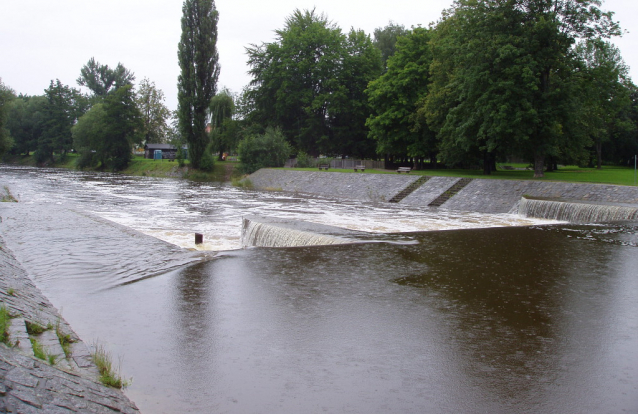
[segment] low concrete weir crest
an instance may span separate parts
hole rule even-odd
[[[295,220],[287,220],[252,216],[243,218],[241,240],[242,247],[289,247],[312,246],[356,243],[355,239],[344,237],[349,231],[335,227],[316,224]]]
[[[594,223],[633,220],[638,219],[638,207],[573,202],[550,200],[530,199],[523,197],[519,205],[518,212],[521,216],[530,217],[559,220],[574,223]]]

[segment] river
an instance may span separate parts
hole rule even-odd
[[[399,413],[475,413],[638,412],[638,224],[574,225],[527,220],[511,215],[486,215],[351,202],[273,192],[242,190],[224,184],[1,166],[0,185],[8,187],[20,203],[0,203],[2,236],[40,287],[85,342],[99,341],[119,360],[123,375],[133,379],[125,393],[146,413]],[[295,248],[239,248],[241,216],[262,215],[305,220],[375,233],[399,243],[373,243]],[[205,244],[194,248],[193,232],[204,233]]]

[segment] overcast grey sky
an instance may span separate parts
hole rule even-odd
[[[77,87],[76,80],[80,73],[80,69],[92,56],[101,63],[114,67],[119,62],[135,73],[138,82],[147,77],[165,92],[167,107],[177,109],[177,79],[179,68],[177,62],[177,46],[180,36],[181,0],[112,0],[108,1],[80,0],[0,0],[0,79],[18,93],[33,95],[40,94],[48,87],[50,80],[58,78],[65,84]],[[451,5],[452,0],[370,0],[366,1],[344,0],[280,0],[273,2],[258,0],[216,0],[216,6],[220,14],[218,29],[218,45],[221,67],[218,87],[225,86],[237,93],[251,80],[247,74],[245,47],[252,43],[271,42],[274,38],[274,30],[283,27],[285,18],[296,8],[316,10],[325,14],[346,32],[352,27],[371,33],[375,28],[386,26],[390,20],[408,27],[419,25],[426,26],[440,17],[441,11]],[[638,80],[638,0],[605,0],[602,9],[614,11],[623,28],[631,32],[615,40],[631,70],[633,81]]]

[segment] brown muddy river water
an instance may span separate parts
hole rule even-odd
[[[100,341],[120,362],[123,375],[134,380],[125,393],[146,413],[638,413],[638,223],[590,225],[532,222],[510,215],[483,215],[414,209],[242,190],[222,185],[1,166],[0,185],[9,187],[20,203],[0,203],[0,229],[7,244],[52,302],[86,342]],[[374,232],[383,240],[398,242],[288,248],[237,249],[242,216],[250,214],[292,218]],[[197,230],[204,233],[208,251],[184,250]]]

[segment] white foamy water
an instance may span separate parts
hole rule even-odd
[[[23,202],[64,204],[96,215],[183,248],[217,251],[240,249],[242,216],[253,215],[301,220],[374,233],[397,233],[511,226],[525,226],[552,223],[557,221],[523,217],[511,214],[490,214],[462,212],[440,209],[406,207],[399,204],[374,204],[355,201],[347,201],[277,192],[263,192],[240,189],[218,183],[197,183],[181,180],[132,177],[110,174],[86,173],[52,169],[47,171],[24,168],[3,167],[4,178],[15,195]],[[204,243],[196,246],[193,239],[196,232],[204,235]]]

